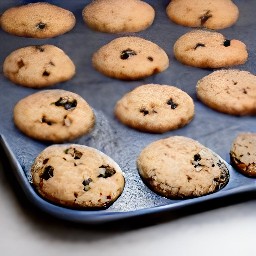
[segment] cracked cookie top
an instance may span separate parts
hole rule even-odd
[[[165,197],[174,199],[191,198],[205,195],[211,193],[216,192],[225,186],[229,180],[229,171],[224,161],[216,154],[209,149],[193,139],[181,136],[175,136],[159,140],[152,143],[145,147],[140,154],[137,160],[137,164],[139,172],[144,182],[155,192]]]
[[[211,29],[223,29],[232,26],[237,20],[239,16],[239,11],[236,5],[230,0],[172,0],[167,7],[166,11],[169,18],[174,22],[180,25],[191,27],[201,27]]]
[[[73,144],[64,144],[62,145],[52,145],[41,152],[35,160],[31,168],[31,172],[34,186],[39,193],[41,195],[52,202],[70,207],[79,208],[96,208],[107,207],[117,199],[121,194],[123,190],[125,181],[123,174],[119,166],[111,158],[99,151],[93,148],[81,145]]]

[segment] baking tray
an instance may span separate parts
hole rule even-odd
[[[70,57],[76,65],[76,76],[70,81],[58,84],[47,89],[62,89],[74,92],[82,96],[94,109],[96,116],[96,125],[91,133],[71,142],[97,148],[113,158],[120,166],[125,173],[126,185],[122,194],[115,203],[106,209],[94,211],[86,210],[75,210],[55,205],[43,199],[36,193],[31,184],[30,168],[36,156],[50,144],[39,142],[29,138],[18,131],[12,120],[12,113],[14,105],[21,99],[39,90],[26,88],[14,84],[5,78],[1,70],[0,83],[1,90],[0,99],[1,103],[0,112],[1,119],[0,128],[0,145],[7,156],[13,171],[24,193],[31,203],[41,210],[58,218],[68,221],[91,224],[103,223],[140,216],[146,216],[190,208],[195,205],[209,202],[216,199],[223,200],[238,194],[256,191],[255,179],[246,177],[237,172],[229,165],[230,175],[230,180],[226,187],[216,193],[193,199],[173,200],[162,197],[151,191],[140,179],[136,166],[136,159],[143,148],[150,143],[159,139],[175,135],[187,136],[198,141],[218,154],[229,163],[229,151],[233,140],[239,132],[256,132],[256,118],[251,116],[240,117],[223,114],[210,109],[197,100],[195,88],[197,81],[214,70],[208,69],[201,69],[183,65],[176,61],[173,54],[172,47],[177,38],[192,29],[173,24],[164,12],[169,0],[157,1],[145,1],[153,6],[156,11],[156,17],[152,26],[146,30],[138,33],[120,34],[108,34],[90,30],[83,22],[81,14],[83,7],[91,1],[76,0],[78,1],[47,1],[70,10],[75,14],[77,21],[75,28],[67,34],[51,39],[34,39],[12,36],[0,30],[0,57],[1,69],[5,57],[15,49],[30,45],[53,44],[64,50]],[[149,83],[153,83],[174,85],[188,93],[195,101],[195,118],[190,124],[180,129],[162,134],[143,133],[126,127],[118,122],[113,115],[113,110],[116,102],[127,92],[140,85]],[[103,45],[115,38],[126,35],[139,36],[154,42],[166,51],[170,60],[170,66],[165,72],[137,81],[122,81],[106,77],[94,70],[91,64],[92,54]],[[242,1],[237,0],[233,2],[240,8],[240,18],[234,26],[220,31],[229,39],[235,38],[243,41],[247,46],[249,54],[249,60],[243,65],[235,67],[255,74],[256,54],[255,56],[256,41],[255,24],[256,2],[252,0]],[[0,4],[0,13],[9,7],[33,1],[13,1],[2,0]]]

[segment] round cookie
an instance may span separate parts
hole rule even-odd
[[[72,12],[57,6],[48,3],[42,2],[32,3],[11,8],[7,10],[2,14],[1,19],[1,26],[3,30],[9,33],[17,36],[37,38],[49,38],[64,34],[72,29],[75,25],[76,21],[75,17]]]
[[[68,141],[81,136],[89,132],[94,125],[94,114],[91,108],[85,100],[77,94],[63,90],[45,90],[40,92],[30,95],[20,100],[15,106],[13,116],[15,125],[26,135],[32,138],[44,141],[59,142]]]
[[[221,112],[233,115],[256,115],[256,76],[246,71],[234,70],[220,70],[214,72],[198,81],[196,89],[197,91],[197,97],[205,104],[211,108]]]
[[[155,16],[155,12],[153,8],[148,4],[142,1],[136,0],[129,0],[128,2],[125,0],[94,0],[83,9],[83,18],[86,23],[89,27],[98,31],[110,33],[131,32],[136,32],[144,30],[150,26],[153,22]]]
[[[119,79],[128,80],[132,80],[141,79],[149,76],[163,71],[168,68],[169,64],[169,60],[167,55],[164,50],[157,45],[150,41],[137,37],[121,37],[111,41],[111,42],[102,47],[93,55],[92,62],[94,67],[100,72],[107,76]]]
[[[194,30],[187,33],[180,37],[175,43],[173,48],[176,59],[182,63],[186,65],[203,68],[217,68],[226,67],[243,64],[247,61],[248,57],[246,46],[243,42],[234,39],[230,40],[227,39],[220,33],[203,30]]]
[[[218,191],[228,183],[229,177],[229,171],[224,161],[216,154],[198,142],[189,138],[179,136],[175,136],[156,141],[150,144],[142,150],[137,160],[137,164],[139,172],[144,182],[155,192],[165,197],[174,199],[189,198],[201,196]]]
[[[185,92],[173,86],[152,84],[146,84],[148,85],[143,85],[136,88],[132,91],[126,94],[116,103],[115,112],[116,117],[124,124],[130,127],[143,131],[157,133],[162,133],[182,127],[190,122],[194,115],[194,104],[192,98]]]
[[[254,177],[256,177],[256,133],[240,133],[234,140],[231,147],[230,154],[231,163],[238,171],[247,176]]]
[[[6,58],[3,65],[3,72],[5,76],[13,82],[20,85],[33,88],[40,88],[49,86],[57,83],[66,81],[72,78],[75,74],[75,66],[72,61],[62,50],[57,47],[53,45],[40,45],[35,46],[29,46],[15,50],[8,56]]]
[[[112,203],[120,196],[123,190],[125,180],[122,172],[119,166],[109,157],[100,151],[93,148],[81,145],[71,144],[62,145],[52,145],[41,152],[35,160],[31,168],[31,172],[34,186],[40,195],[52,202],[70,207],[79,208],[96,208],[109,206]]]
[[[167,7],[166,11],[169,18],[174,22],[180,25],[191,27],[204,27],[210,29],[223,29],[232,26],[237,20],[239,16],[239,10],[235,4],[230,0],[172,0]]]

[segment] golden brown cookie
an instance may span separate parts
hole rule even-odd
[[[81,145],[71,144],[62,145],[52,145],[41,152],[35,160],[31,168],[31,171],[34,185],[39,194],[50,201],[65,206],[79,208],[96,208],[109,206],[112,203],[121,195],[124,187],[124,176],[119,166],[109,157],[98,150]]]
[[[244,64],[248,58],[248,54],[246,46],[243,42],[234,39],[230,40],[225,38],[222,34],[215,32],[204,30],[194,30],[185,34],[178,39],[175,43],[173,48],[176,59],[182,63],[186,65],[198,67],[203,68],[217,68],[226,67]]]
[[[200,100],[205,104],[211,108],[221,112],[233,115],[256,115],[256,76],[246,71],[234,70],[220,70],[214,72],[198,81],[197,86],[197,95]]]
[[[25,134],[30,137],[38,140],[56,142],[70,141],[87,133],[91,130],[94,125],[95,121],[93,110],[83,98],[76,94],[65,90],[45,90],[40,92],[30,95],[22,99],[15,105],[13,117],[15,125]]]
[[[83,18],[86,23],[89,27],[98,31],[110,33],[131,32],[136,32],[144,30],[150,26],[153,22],[155,16],[155,12],[153,8],[147,3],[143,1],[135,0],[94,0],[83,9]]]
[[[144,182],[155,192],[165,197],[174,199],[189,198],[201,196],[211,193],[216,192],[222,188],[228,183],[229,177],[229,171],[224,161],[216,154],[195,140],[185,137],[179,136],[175,136],[156,141],[145,147],[140,154],[137,160],[137,164],[139,172]]]
[[[11,8],[7,10],[2,14],[1,19],[1,26],[3,30],[9,33],[14,35],[23,37],[42,38],[49,38],[64,34],[72,29],[75,25],[76,19],[72,12],[57,6],[44,2],[40,2],[36,3],[32,3]]]
[[[164,50],[154,43],[150,41],[137,37],[121,37],[113,40],[99,49],[93,56],[92,61],[94,67],[100,72],[107,76],[120,79],[129,80],[134,80],[144,78],[154,74],[159,73],[163,71],[168,68],[169,64],[169,60],[167,55]]]
[[[40,88],[49,86],[57,83],[66,81],[72,78],[75,74],[75,66],[70,58],[59,48],[53,45],[38,45],[36,46],[29,46],[15,50],[9,55],[6,58],[3,65],[3,71],[5,76],[13,82],[20,85],[33,88]]]
[[[174,22],[180,25],[191,27],[204,27],[210,29],[223,29],[232,26],[237,20],[239,16],[239,10],[237,6],[230,0],[172,0],[167,7],[166,11],[169,18]]]
[[[185,92],[173,86],[153,84],[146,84],[148,85],[143,85],[136,88],[132,91],[126,94],[116,103],[115,110],[115,115],[121,122],[130,127],[143,131],[157,133],[162,133],[182,127],[190,122],[194,115],[194,104],[192,98]]]
[[[231,147],[230,154],[231,163],[238,171],[247,176],[254,177],[256,177],[256,133],[240,133],[234,140]]]

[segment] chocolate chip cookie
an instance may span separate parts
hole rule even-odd
[[[166,11],[169,18],[174,22],[180,25],[191,27],[204,27],[210,29],[223,29],[232,26],[237,20],[239,16],[239,10],[237,6],[230,0],[172,0],[167,7]]]
[[[3,65],[3,72],[5,76],[13,82],[20,85],[27,87],[36,88],[41,88],[45,87],[69,80],[75,75],[75,66],[71,59],[59,48],[53,45],[37,45],[35,46],[29,46],[18,49],[14,51],[8,56],[6,58]]]
[[[145,39],[137,37],[121,37],[113,40],[99,49],[93,56],[92,61],[94,67],[100,72],[107,76],[119,79],[128,80],[132,80],[141,79],[163,71],[168,68],[169,64],[169,60],[167,55],[164,50],[154,43]]]
[[[200,100],[205,104],[211,108],[220,112],[228,114],[241,116],[244,115],[256,115],[256,76],[246,71],[234,70],[222,70],[216,71],[198,81],[197,86],[197,95]]]
[[[227,67],[244,64],[248,58],[248,54],[245,43],[235,39],[230,40],[224,37],[222,34],[215,32],[203,30],[194,30],[185,34],[178,39],[175,43],[173,48],[176,59],[182,63],[186,65],[198,67],[203,68],[216,68]]]
[[[238,171],[247,176],[254,177],[256,177],[256,133],[240,133],[234,140],[231,147],[230,154],[231,163]]]
[[[155,16],[155,12],[153,8],[147,3],[143,1],[135,0],[94,0],[83,9],[83,18],[86,23],[89,27],[98,31],[110,33],[131,32],[136,32],[144,30],[150,26],[153,22]]]
[[[194,115],[194,104],[192,99],[188,94],[174,86],[153,84],[146,84],[148,85],[143,85],[136,88],[132,91],[126,94],[116,103],[115,112],[116,117],[123,123],[128,126],[141,131],[156,133],[162,133],[182,127],[190,122]]]
[[[35,160],[31,168],[31,172],[34,186],[41,196],[54,203],[69,207],[80,208],[96,208],[107,207],[117,199],[121,194],[123,190],[125,181],[123,174],[118,164],[109,157],[101,152],[93,148],[74,144],[65,144],[63,145],[52,145],[41,152]]]
[[[93,110],[83,98],[76,94],[65,90],[45,90],[40,92],[30,95],[22,99],[15,105],[13,117],[15,125],[25,134],[30,137],[38,140],[54,142],[60,142],[69,141],[88,133],[93,128],[95,121]]]
[[[72,29],[75,25],[76,19],[72,12],[57,6],[44,2],[40,2],[36,3],[30,3],[28,4],[10,8],[3,13],[1,17],[1,26],[3,30],[9,33],[14,35],[23,37],[42,38],[49,38],[64,34]]]
[[[155,192],[165,197],[174,199],[191,198],[205,195],[216,192],[223,188],[229,182],[229,171],[224,161],[216,154],[195,140],[186,137],[178,136],[174,136],[156,141],[145,147],[140,154],[137,160],[137,164],[139,172],[144,182]]]

